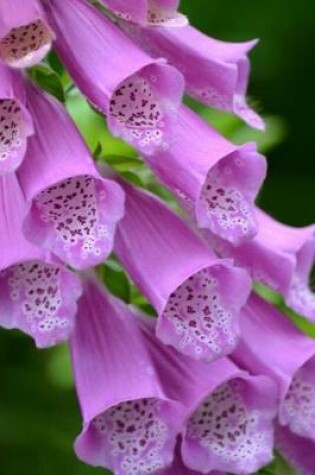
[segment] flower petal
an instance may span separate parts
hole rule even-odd
[[[73,328],[76,311],[76,302],[81,293],[81,286],[77,277],[54,261],[47,255],[26,241],[21,231],[21,225],[22,219],[27,209],[25,200],[15,175],[11,174],[0,178],[1,233],[0,240],[1,253],[0,264],[0,325],[8,329],[17,328],[33,337],[39,348],[48,347],[67,339]]]
[[[19,178],[27,198],[31,205],[24,223],[24,232],[28,239],[35,244],[52,252],[68,264],[78,269],[83,269],[101,262],[108,256],[112,249],[116,224],[123,214],[123,194],[118,185],[110,180],[103,179],[98,173],[87,148],[74,125],[61,105],[55,100],[31,86],[28,86],[28,106],[34,119],[36,134],[30,141],[25,160],[19,171]]]
[[[241,474],[255,472],[273,459],[273,419],[276,413],[276,394],[275,387],[270,380],[261,376],[254,377],[242,372],[235,367],[234,374],[224,378],[223,373],[217,375],[218,381],[222,379],[213,390],[196,405],[189,419],[183,436],[182,453],[184,463],[189,467],[202,473],[207,473],[212,470],[218,470]]]
[[[257,113],[247,105],[246,95],[250,71],[250,64],[247,54],[257,44],[256,40],[240,43],[228,43],[209,37],[191,26],[182,23],[181,28],[166,28],[162,27],[148,28],[122,23],[121,26],[135,42],[153,57],[164,57],[183,74],[185,78],[187,94],[206,105],[234,113],[244,120],[249,125],[260,130],[264,130],[264,123]]]
[[[127,184],[122,184],[127,196],[125,216],[118,226],[117,238],[115,242],[115,251],[135,282],[157,311],[159,315],[157,334],[162,341],[195,358],[210,361],[230,352],[235,348],[238,338],[238,327],[237,318],[239,310],[246,300],[250,289],[250,280],[242,269],[233,268],[230,262],[219,260],[187,226],[158,199]]]
[[[107,467],[120,475],[144,473],[160,469],[172,463],[174,446],[183,421],[184,409],[182,405],[166,396],[153,367],[152,362],[144,342],[128,308],[101,289],[95,281],[88,279],[85,283],[85,293],[80,301],[76,327],[71,342],[72,358],[75,375],[76,385],[84,420],[84,428],[75,445],[77,456],[92,465]]]
[[[3,62],[14,68],[24,68],[32,66],[42,60],[50,50],[54,38],[54,34],[49,25],[40,4],[37,0],[25,0],[21,2],[18,0],[2,0],[0,7],[0,57]]]
[[[152,157],[143,155],[148,164],[161,181],[165,185],[176,195],[184,208],[200,228],[208,229],[215,234],[237,246],[253,238],[258,231],[253,204],[266,173],[266,161],[261,155],[257,153],[255,145],[250,143],[240,147],[229,142],[197,115],[186,107],[182,106],[179,112],[176,137],[171,147],[164,152]]]
[[[141,151],[151,154],[168,146],[173,139],[177,117],[177,110],[181,102],[184,90],[184,81],[182,75],[174,68],[166,64],[164,60],[154,60],[139,49],[121,30],[94,7],[80,0],[48,0],[46,6],[57,33],[56,49],[78,87],[94,106],[107,116],[109,128],[114,135],[122,138]]]
[[[20,165],[23,161],[26,149],[28,137],[33,134],[33,127],[30,115],[25,106],[25,94],[22,81],[18,74],[8,68],[0,63],[0,73],[1,77],[0,92],[0,176],[5,174],[14,172]]]

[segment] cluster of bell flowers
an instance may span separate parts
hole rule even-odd
[[[98,5],[84,0],[0,0],[0,326],[19,329],[31,336],[40,349],[69,340],[76,386],[83,417],[83,429],[74,446],[78,458],[92,465],[110,468],[116,475],[182,475],[231,473],[241,475],[253,473],[271,461],[276,447],[302,475],[315,474],[315,343],[297,329],[282,313],[252,292],[252,279],[280,292],[288,305],[309,319],[315,321],[315,297],[307,286],[315,255],[315,226],[296,229],[279,223],[256,207],[255,199],[266,175],[266,163],[252,142],[236,147],[181,102],[185,93],[206,105],[235,113],[253,127],[264,129],[263,121],[245,102],[250,67],[247,54],[256,41],[233,45],[207,37],[189,25],[187,19],[177,11],[179,0],[101,0]],[[109,131],[132,145],[160,181],[173,193],[187,215],[184,221],[159,198],[113,174],[100,171],[63,105],[31,82],[23,70],[42,61],[53,46],[78,89],[107,120]],[[104,262],[112,250],[158,316],[154,319],[112,296],[101,283],[92,268]]]

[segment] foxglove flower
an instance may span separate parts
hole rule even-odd
[[[92,6],[81,0],[47,0],[47,7],[58,35],[56,49],[78,87],[94,106],[107,116],[108,126],[113,134],[122,138],[137,148],[150,154],[163,147],[167,147],[172,139],[178,107],[182,98],[184,86],[182,74],[161,60],[154,60],[137,48],[119,28]]]
[[[171,464],[177,435],[182,427],[185,411],[182,405],[166,396],[153,367],[151,359],[146,349],[140,333],[125,305],[105,292],[91,277],[85,281],[85,292],[79,303],[77,322],[71,341],[71,350],[76,386],[84,422],[83,431],[76,441],[75,449],[79,458],[94,466],[108,467],[118,475],[136,475],[154,472]]]
[[[300,437],[293,433],[285,427],[278,425],[276,431],[276,447],[295,470],[297,470],[298,475],[314,475],[314,471],[315,465],[314,461],[315,443],[306,438]]]
[[[101,0],[101,1],[106,7],[111,9],[118,17],[130,22],[137,23],[144,26],[154,26],[161,25],[169,27],[177,26],[181,27],[187,24],[187,18],[176,11],[179,5],[179,0]]]
[[[240,343],[233,355],[233,359],[243,367],[255,374],[266,374],[276,382],[280,391],[279,414],[279,423],[289,428],[292,432],[315,441],[315,341],[302,334],[289,320],[270,304],[264,301],[260,297],[252,295],[241,313],[241,338]]]
[[[27,139],[33,132],[32,120],[25,106],[25,94],[22,80],[20,76],[16,73],[0,63],[0,159],[0,176],[15,171],[20,165],[24,157],[27,143]]]
[[[29,67],[41,61],[46,55],[50,49],[54,38],[54,34],[48,23],[44,13],[40,5],[38,0],[1,0],[0,5],[0,60],[14,68],[22,68]]]
[[[250,71],[250,63],[247,55],[257,42],[256,40],[242,43],[228,43],[211,38],[189,25],[182,28],[168,28],[162,27],[148,28],[122,23],[122,27],[137,44],[154,57],[164,57],[185,76],[187,94],[206,105],[234,113],[250,125],[258,129],[264,129],[264,123],[257,113],[246,104],[246,94]]]
[[[61,105],[57,101],[28,84],[28,107],[34,120],[36,135],[30,139],[25,159],[18,173],[19,178],[26,196],[31,205],[24,222],[24,231],[27,238],[33,243],[56,254],[59,258],[75,268],[81,269],[98,264],[111,252],[116,224],[123,214],[123,194],[119,186],[111,180],[102,179],[96,170],[87,148],[74,125]]]
[[[225,358],[209,365],[209,389],[197,400],[190,406],[190,413],[183,436],[181,452],[185,464],[192,469],[205,474],[213,470],[225,471],[240,475],[254,473],[273,459],[273,419],[276,414],[277,390],[272,381],[263,376],[251,376],[247,373],[242,371]]]
[[[239,265],[246,268],[252,275],[254,279],[272,288],[283,295],[288,306],[292,307],[295,311],[315,321],[315,296],[309,287],[310,276],[315,260],[315,225],[302,228],[295,228],[281,223],[257,208],[256,213],[259,228],[259,232],[252,242],[248,242],[237,248],[233,247],[211,235],[207,234],[209,242],[224,256],[233,257]]]
[[[76,310],[76,302],[81,293],[80,282],[76,276],[55,262],[46,254],[26,241],[21,231],[21,222],[26,212],[26,202],[15,174],[0,177],[0,246],[1,250],[0,261],[0,325],[8,329],[17,328],[34,338],[36,344],[39,348],[48,347],[67,339],[73,327]]]
[[[226,358],[221,358],[209,364],[199,362],[178,353],[170,347],[165,346],[154,337],[154,319],[142,318],[138,315],[136,320],[141,330],[155,367],[168,396],[183,403],[187,408],[186,424],[183,432],[182,453],[185,464],[193,470],[208,474],[210,470],[217,469],[243,475],[255,471],[271,460],[273,443],[273,420],[277,411],[277,386],[269,379],[263,376],[251,377]],[[174,467],[180,468],[181,462],[175,459]]]
[[[161,181],[176,195],[200,228],[209,229],[214,234],[237,245],[252,238],[257,232],[257,226],[253,206],[253,202],[266,175],[266,163],[265,158],[258,154],[254,144],[249,144],[239,147],[229,142],[197,115],[183,105],[179,112],[176,140],[171,148],[155,156],[145,157],[148,164]]]
[[[181,220],[155,197],[124,183],[124,189],[127,195],[126,202],[126,214],[118,226],[114,249],[135,283],[155,308],[159,316],[157,335],[164,343],[172,345],[180,351],[195,358],[209,361],[231,352],[237,343],[238,333],[238,323],[237,318],[240,307],[245,303],[250,289],[250,279],[242,269],[234,268],[230,262],[219,260]]]
[[[201,473],[190,469],[184,465],[180,452],[180,448],[178,447],[173,464],[165,470],[160,471],[155,475],[197,475]],[[224,473],[217,471],[211,471],[209,475],[228,475]]]

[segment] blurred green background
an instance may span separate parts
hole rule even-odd
[[[270,119],[267,135],[253,133],[236,119],[206,110],[200,111],[232,140],[241,141],[253,138],[258,140],[262,151],[268,153],[269,175],[260,199],[261,205],[278,218],[292,225],[303,225],[315,220],[314,192],[315,162],[313,143],[314,110],[315,4],[314,0],[285,1],[268,0],[252,2],[243,0],[182,0],[182,10],[190,17],[191,23],[213,36],[232,41],[247,40],[256,36],[262,40],[252,54],[252,79],[250,85],[250,95],[257,109]],[[80,429],[79,413],[73,389],[67,351],[65,347],[47,351],[36,351],[31,340],[16,332],[5,332],[0,329],[0,375],[1,379],[0,398],[0,475],[16,475],[22,472],[33,475],[72,475],[105,474],[104,470],[91,469],[75,459],[72,449],[73,440]],[[87,134],[94,130],[101,130],[100,119],[92,114],[90,123],[88,114],[83,116],[70,99],[71,111]],[[91,145],[97,142],[97,137],[88,136]],[[113,152],[118,147],[113,142]]]

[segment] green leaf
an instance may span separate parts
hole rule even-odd
[[[46,58],[47,62],[54,72],[55,71],[60,77],[64,74],[65,70],[55,50],[51,50]]]
[[[115,261],[110,259],[102,266],[100,272],[102,281],[104,282],[109,291],[113,293],[117,297],[121,299],[127,303],[130,303],[131,299],[130,285],[129,280],[121,266]]]
[[[61,81],[57,73],[50,68],[48,64],[41,64],[35,66],[29,70],[29,74],[32,79],[36,84],[55,97],[60,101],[64,103],[65,101],[65,96],[63,86]]]
[[[87,101],[82,97],[77,89],[73,89],[67,96],[66,101],[66,106],[71,116],[79,129],[92,153],[100,146],[104,149],[106,145],[103,138],[106,130],[105,120],[91,108]]]
[[[266,467],[258,472],[259,475],[298,475],[296,472],[282,456],[282,455],[276,452],[274,460]]]
[[[103,156],[103,161],[106,161],[105,162],[116,170],[121,172],[126,171],[131,171],[135,170],[140,169],[144,167],[144,163],[138,158],[133,156],[129,156],[113,154],[107,154]]]

